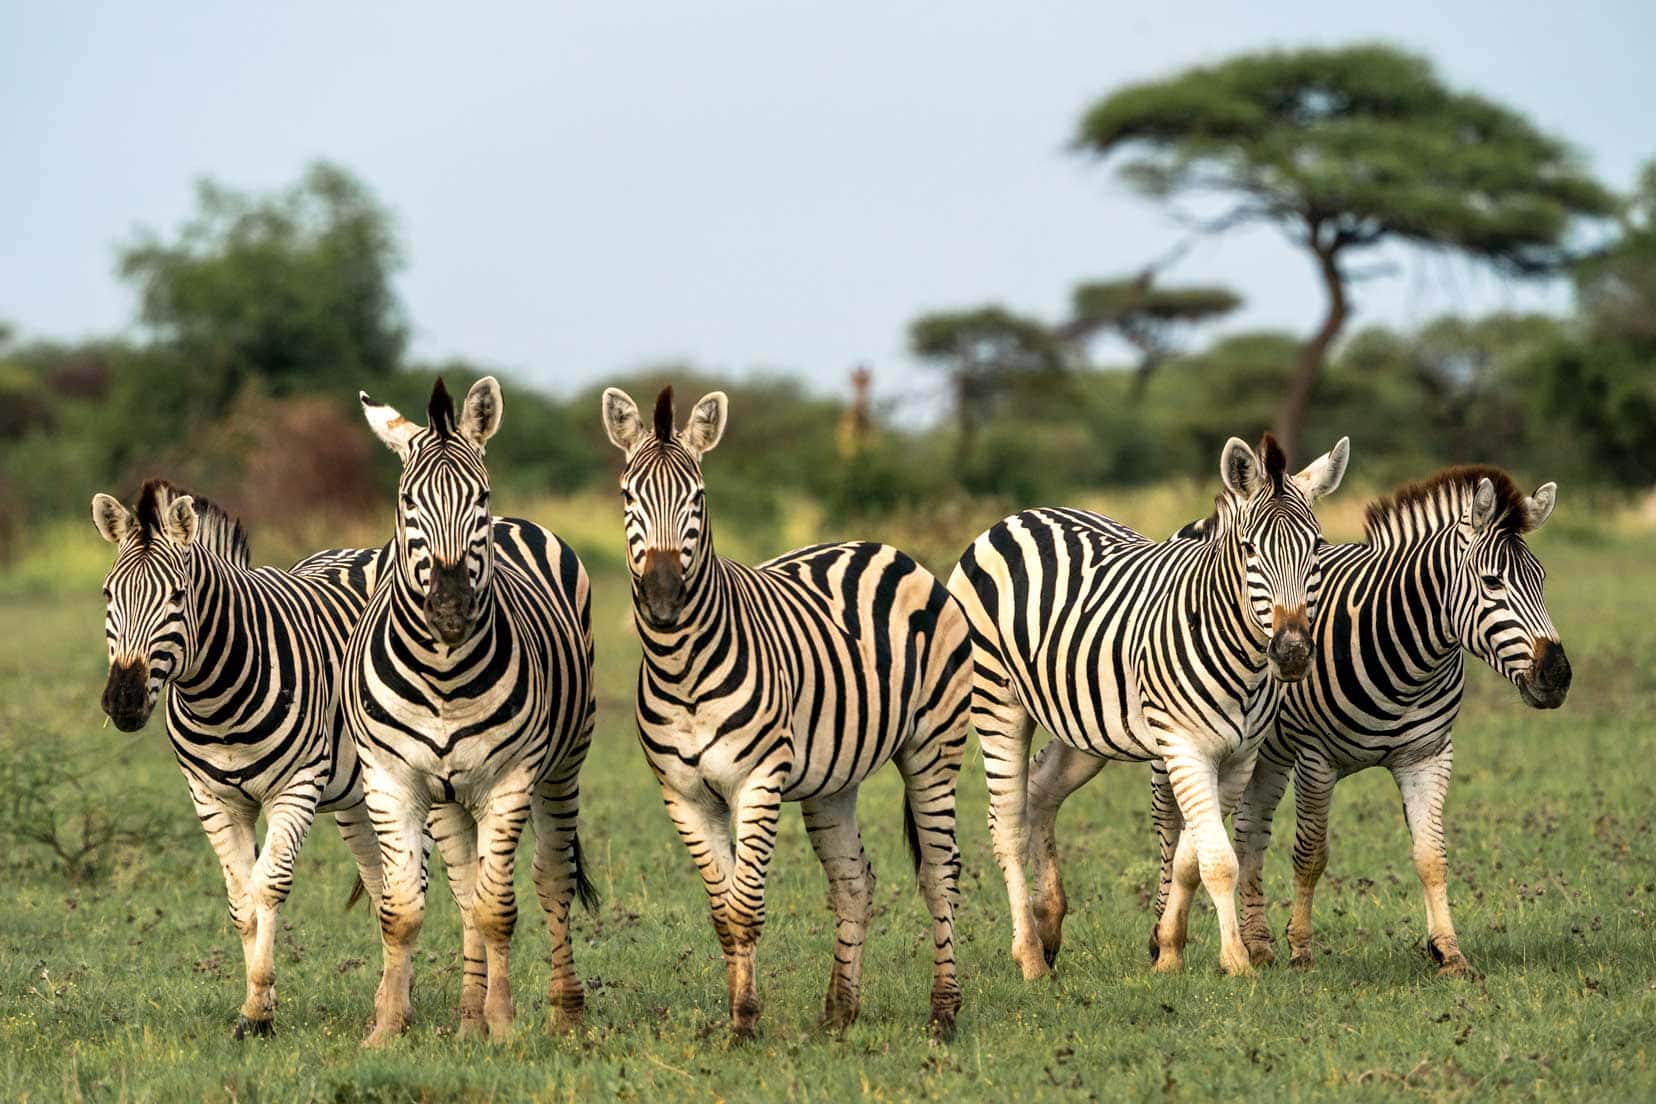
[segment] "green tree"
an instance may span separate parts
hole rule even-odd
[[[224,409],[243,384],[254,379],[278,397],[335,380],[366,386],[393,373],[401,361],[408,333],[390,281],[401,258],[389,215],[359,181],[335,165],[311,165],[298,184],[278,194],[253,197],[205,180],[198,187],[198,211],[169,242],[148,234],[122,248],[118,271],[138,288],[140,319],[189,372],[192,383],[188,396],[206,413]]]
[[[957,429],[957,460],[966,461],[975,447],[978,432],[996,404],[1018,389],[1051,384],[1063,376],[1067,367],[1063,343],[1046,325],[1035,319],[1016,314],[995,304],[968,310],[931,313],[916,318],[910,325],[910,347],[915,355],[941,369],[948,377]]]
[[[1248,224],[1273,224],[1313,257],[1328,299],[1323,321],[1301,347],[1276,419],[1279,434],[1292,452],[1316,379],[1349,314],[1350,255],[1390,240],[1445,249],[1523,277],[1554,273],[1571,260],[1567,238],[1576,217],[1609,215],[1615,198],[1580,167],[1570,149],[1512,110],[1485,98],[1448,88],[1426,59],[1383,44],[1254,53],[1120,90],[1092,105],[1080,122],[1076,146],[1103,159],[1122,153],[1124,179],[1151,198],[1224,197],[1233,205],[1203,226],[1215,232]]]
[[[1179,332],[1224,316],[1239,308],[1243,298],[1228,288],[1213,286],[1155,286],[1153,268],[1133,278],[1082,283],[1073,290],[1071,319],[1061,331],[1065,338],[1084,344],[1102,333],[1116,333],[1139,352],[1131,395],[1140,401],[1155,370],[1176,351]]]

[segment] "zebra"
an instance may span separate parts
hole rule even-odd
[[[962,613],[933,575],[896,548],[865,542],[807,546],[750,568],[716,554],[700,462],[723,436],[729,402],[722,391],[698,399],[683,430],[676,431],[671,387],[657,397],[652,427],[645,428],[634,400],[615,387],[605,390],[601,404],[607,435],[626,457],[620,479],[635,625],[643,647],[635,702],[640,741],[677,831],[700,871],[727,971],[729,1020],[735,1039],[752,1037],[761,1008],[756,988],[755,950],[765,921],[765,884],[783,801],[799,801],[813,850],[826,871],[837,946],[822,1014],[823,1027],[843,1031],[858,1014],[863,950],[874,879],[855,818],[859,784],[893,758],[905,782],[905,832],[932,922],[933,960],[930,1023],[935,1038],[951,1037],[961,1003],[954,951],[954,911],[961,860],[955,838],[955,804],[969,699],[969,643]]]
[[[441,378],[431,393],[424,428],[361,392],[364,415],[378,437],[402,459],[391,562],[349,641],[344,667],[344,714],[360,758],[368,812],[382,853],[385,886],[379,909],[384,965],[368,1047],[385,1045],[409,1023],[412,950],[424,916],[423,827],[428,816],[462,913],[465,952],[459,1027],[462,1037],[509,1038],[514,1013],[509,970],[510,941],[517,917],[512,884],[516,849],[526,820],[535,828],[533,877],[551,936],[551,1027],[572,1031],[584,1006],[569,933],[572,898],[595,906],[577,835],[578,778],[595,720],[589,580],[577,555],[550,532],[527,521],[492,516],[484,447],[500,425],[503,399],[496,379],[486,376],[471,387],[458,414]]]
[[[109,670],[101,708],[122,732],[144,728],[165,686],[167,731],[198,817],[220,861],[231,915],[244,951],[246,992],[233,1037],[271,1035],[275,1018],[274,946],[279,909],[291,890],[294,861],[317,811],[331,812],[358,866],[361,884],[376,901],[381,889],[379,849],[366,815],[355,748],[344,737],[339,707],[338,671],[349,631],[360,616],[383,565],[381,549],[337,549],[316,553],[288,571],[251,566],[249,543],[240,524],[216,505],[160,479],[145,482],[132,511],[102,492],[92,498],[93,521],[100,535],[119,550],[103,586]],[[261,851],[254,826],[261,811],[268,821]]]
[[[1065,906],[1055,844],[1056,793],[1079,785],[1112,760],[1168,762],[1179,807],[1195,829],[1182,842],[1175,860],[1174,894],[1150,942],[1157,971],[1181,969],[1188,908],[1199,878],[1214,901],[1222,937],[1221,965],[1230,975],[1249,972],[1232,898],[1238,863],[1221,821],[1246,782],[1265,723],[1274,711],[1282,683],[1305,678],[1311,663],[1309,620],[1318,602],[1320,527],[1311,505],[1337,488],[1349,458],[1348,438],[1295,476],[1287,476],[1285,454],[1268,433],[1256,451],[1234,436],[1221,453],[1222,492],[1199,538],[1155,542],[1102,515],[1072,508],[1030,509],[1008,517],[979,536],[962,556],[948,584],[970,621],[974,652],[972,719],[984,753],[994,854],[1005,876],[1014,928],[1012,955],[1027,980],[1044,975],[1056,961]],[[1036,723],[1053,734],[1031,773],[1027,756]],[[1033,903],[1025,879],[1026,855],[1038,886]]]
[[[1448,904],[1443,814],[1453,759],[1452,732],[1464,691],[1463,650],[1477,656],[1515,685],[1525,705],[1548,710],[1564,704],[1572,669],[1543,600],[1544,569],[1523,538],[1548,521],[1557,501],[1557,484],[1548,481],[1526,497],[1507,473],[1491,466],[1451,467],[1368,505],[1364,542],[1331,546],[1324,551],[1324,614],[1313,625],[1319,664],[1315,677],[1289,688],[1235,816],[1233,829],[1241,862],[1242,937],[1255,964],[1276,958],[1265,916],[1262,871],[1275,811],[1292,772],[1296,794],[1295,899],[1287,934],[1294,966],[1312,965],[1312,904],[1315,887],[1328,862],[1327,827],[1333,788],[1341,778],[1374,766],[1389,770],[1400,792],[1428,917],[1427,949],[1443,976],[1473,977],[1476,971],[1459,947]],[[1163,849],[1163,899],[1179,822],[1159,772],[1152,804]]]

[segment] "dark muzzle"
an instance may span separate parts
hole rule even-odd
[[[646,554],[643,573],[638,581],[641,609],[647,621],[655,627],[666,628],[675,624],[684,607],[686,596],[684,576],[677,552],[650,549]]]
[[[110,667],[102,702],[103,710],[121,732],[134,732],[144,728],[151,710],[147,689],[147,667],[142,663],[131,664],[113,663]]]
[[[1272,675],[1283,682],[1295,682],[1304,679],[1310,671],[1313,653],[1309,622],[1304,607],[1292,612],[1277,606],[1273,611],[1273,635],[1266,651]]]
[[[1551,709],[1560,707],[1565,700],[1572,680],[1572,670],[1562,645],[1551,640],[1539,639],[1535,642],[1530,671],[1518,680],[1520,695],[1527,705],[1540,709]]]
[[[463,562],[456,564],[446,564],[434,560],[429,588],[423,610],[428,626],[435,637],[447,645],[453,646],[463,641],[470,626],[474,605],[474,591]]]

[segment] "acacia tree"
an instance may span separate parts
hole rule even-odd
[[[1159,80],[1123,88],[1094,104],[1081,118],[1076,148],[1101,158],[1123,154],[1122,174],[1129,184],[1151,198],[1223,197],[1231,207],[1202,226],[1214,232],[1257,222],[1274,225],[1313,257],[1327,296],[1324,319],[1302,346],[1278,414],[1277,433],[1292,451],[1316,379],[1347,319],[1350,254],[1392,240],[1449,250],[1519,276],[1553,274],[1571,260],[1567,238],[1578,216],[1604,216],[1615,210],[1614,198],[1579,166],[1570,149],[1514,111],[1483,97],[1451,90],[1424,58],[1382,44],[1252,53]]]
[[[1176,351],[1178,331],[1224,316],[1241,306],[1242,298],[1230,289],[1216,286],[1155,286],[1153,270],[1147,270],[1134,278],[1078,284],[1072,295],[1072,317],[1060,332],[1068,340],[1084,343],[1104,332],[1114,332],[1134,347],[1140,355],[1133,382],[1133,397],[1141,399],[1155,369]]]
[[[1043,378],[1053,380],[1064,372],[1066,365],[1062,342],[1046,325],[1035,319],[1016,314],[995,304],[968,310],[932,313],[918,317],[910,325],[910,348],[916,356],[941,368],[949,377],[958,434],[957,456],[964,462],[975,445],[977,429],[992,406],[1016,386]]]

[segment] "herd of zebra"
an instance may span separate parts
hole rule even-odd
[[[960,868],[954,808],[969,724],[979,734],[990,796],[990,830],[1010,901],[1013,957],[1027,979],[1054,966],[1066,907],[1054,828],[1060,804],[1111,760],[1149,762],[1163,870],[1150,951],[1157,971],[1180,968],[1192,895],[1200,882],[1217,910],[1222,968],[1235,975],[1274,958],[1259,879],[1273,815],[1291,772],[1296,795],[1295,900],[1288,936],[1294,963],[1310,962],[1312,891],[1326,864],[1329,797],[1341,776],[1384,765],[1400,789],[1429,916],[1429,949],[1446,974],[1470,974],[1449,916],[1442,817],[1467,650],[1486,661],[1538,709],[1562,705],[1572,673],[1542,599],[1543,569],[1523,538],[1548,520],[1557,495],[1551,482],[1527,496],[1498,468],[1454,467],[1370,504],[1362,543],[1329,545],[1312,506],[1340,484],[1350,451],[1346,440],[1295,475],[1273,438],[1224,445],[1214,513],[1159,542],[1078,508],[1029,509],[998,522],[967,547],[946,586],[903,551],[866,541],[806,547],[751,568],[716,554],[701,465],[726,429],[726,395],[702,397],[679,429],[668,387],[647,422],[625,392],[605,391],[602,423],[624,460],[620,483],[640,661],[635,712],[642,750],[703,881],[727,974],[731,1032],[751,1036],[759,1013],[755,959],[782,802],[797,802],[829,885],[836,941],[822,1022],[840,1028],[856,1018],[873,879],[855,817],[859,783],[891,760],[904,777],[906,835],[932,925],[931,1031],[949,1038],[961,1003],[953,932]],[[386,1044],[408,1025],[414,944],[422,924],[430,849],[438,848],[464,925],[459,1034],[504,1038],[512,1029],[513,864],[525,823],[534,822],[533,880],[550,932],[553,1030],[577,1026],[584,1006],[569,933],[573,900],[595,904],[578,832],[579,780],[595,721],[589,578],[575,553],[542,526],[492,514],[484,448],[502,420],[500,387],[485,377],[456,405],[439,379],[421,427],[363,393],[365,419],[401,460],[394,538],[382,548],[321,551],[286,571],[252,567],[245,532],[225,511],[160,479],[146,483],[131,510],[107,494],[92,499],[95,527],[118,551],[104,588],[109,671],[102,708],[122,731],[142,729],[166,687],[167,730],[201,822],[218,856],[247,969],[236,1037],[273,1031],[275,936],[298,850],[317,812],[332,812],[377,914],[385,957],[367,1046]],[[1030,763],[1036,724],[1054,737]]]

